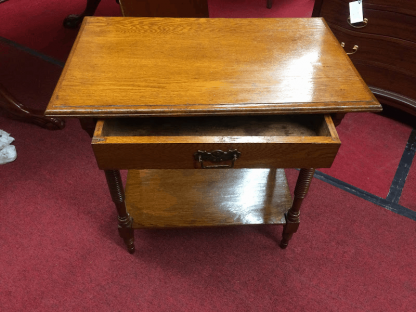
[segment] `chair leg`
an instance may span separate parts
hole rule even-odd
[[[267,8],[270,9],[271,9],[273,4],[273,0],[267,0]]]
[[[63,129],[65,125],[64,120],[57,118],[44,116],[44,112],[39,110],[32,109],[27,107],[18,101],[4,86],[0,84],[0,109],[4,111],[7,117],[29,123],[32,123],[49,130],[58,130]]]
[[[87,0],[86,8],[85,9],[83,13],[79,14],[72,14],[68,16],[64,19],[63,26],[66,28],[76,28],[80,25],[82,21],[85,16],[93,16],[101,0]]]

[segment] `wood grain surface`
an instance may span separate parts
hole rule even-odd
[[[49,105],[46,114],[73,117],[160,116],[266,114],[333,113],[357,111],[380,111],[381,107],[352,65],[344,51],[321,18],[277,19],[205,19],[86,17]]]
[[[225,151],[236,150],[241,151],[241,156],[234,164],[234,168],[287,168],[291,167],[300,168],[310,167],[325,168],[331,166],[341,144],[330,116],[314,115],[298,115],[294,116],[262,116],[228,117],[146,118],[111,120],[98,120],[92,143],[94,152],[99,169],[196,169],[201,167],[200,163],[194,159],[194,154],[200,150],[210,152],[217,150]]]
[[[393,71],[399,72],[409,76],[416,78],[416,42],[394,38],[387,36],[374,35],[350,30],[335,25],[329,24],[333,32],[340,42],[344,42],[346,51],[351,53],[353,45],[358,45],[359,47],[358,51],[350,56],[350,59],[355,63],[356,61],[373,64],[390,68]],[[415,27],[416,25],[416,17],[415,19]]]
[[[416,8],[414,0],[367,0],[363,2],[363,8],[364,18],[366,13],[367,9],[399,13],[410,16],[416,16]],[[327,16],[323,14],[323,7],[327,0],[315,0],[314,8],[312,13],[312,17],[322,16],[326,18]],[[331,0],[328,2],[340,1],[344,2],[348,7],[348,3],[352,0]],[[344,20],[345,15],[342,14],[342,11],[336,13],[340,17]]]
[[[404,14],[390,11],[390,8],[394,10],[396,2],[390,1],[394,6],[389,8],[386,10],[382,10],[379,8],[371,9],[371,5],[369,5],[368,1],[363,1],[363,17],[368,19],[368,22],[366,26],[362,28],[355,28],[348,23],[349,11],[349,1],[337,0],[333,0],[329,1],[323,1],[320,16],[323,16],[331,28],[332,29],[331,24],[335,24],[343,28],[356,31],[362,33],[381,35],[392,39],[397,38],[409,41],[416,42],[416,33],[411,25],[416,25],[416,17],[409,14]],[[362,22],[357,24],[353,26],[363,26]],[[416,5],[414,7],[416,10]]]
[[[126,201],[127,209],[133,220],[133,228],[182,227],[207,226],[220,226],[246,224],[285,224],[284,213],[288,211],[291,205],[291,196],[288,187],[284,170],[265,169],[219,170],[129,170],[126,187]]]
[[[416,8],[414,0],[373,0],[363,1],[363,13],[368,22],[363,28],[355,28],[347,24],[349,13],[348,7],[350,0],[316,0],[312,16],[316,17],[321,16],[328,22],[329,26],[336,36],[339,42],[345,42],[345,52],[351,52],[354,45],[359,47],[356,53],[350,55],[351,60],[362,77],[379,101],[385,105],[393,106],[416,116],[416,73],[416,31]],[[363,26],[363,22],[357,24]]]
[[[385,11],[396,12],[403,13],[404,14],[416,16],[416,8],[414,0],[367,0],[363,2],[363,7],[364,9],[368,8],[373,9]],[[349,0],[341,0],[347,3],[352,2]],[[320,1],[322,0],[318,0],[316,2]]]

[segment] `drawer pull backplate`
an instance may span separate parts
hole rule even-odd
[[[237,150],[229,150],[228,152],[220,151],[222,150],[217,150],[210,152],[198,150],[194,155],[194,159],[199,162],[201,163],[201,168],[203,169],[222,168],[233,168],[234,166],[235,161],[241,156],[241,152]],[[231,165],[222,165],[204,166],[203,161],[214,162],[214,163],[226,161],[232,161]]]
[[[362,23],[364,24],[360,25],[353,25],[350,21],[350,17],[348,17],[347,21],[349,25],[355,28],[362,28],[366,27],[368,23],[368,19],[366,18],[364,18]]]

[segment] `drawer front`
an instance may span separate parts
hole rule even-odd
[[[320,128],[323,135],[314,136],[206,136],[198,134],[198,136],[142,136],[130,136],[105,134],[105,121],[98,121],[96,131],[93,140],[93,149],[100,169],[196,169],[208,166],[228,166],[232,164],[232,159],[220,162],[205,161],[201,163],[195,154],[199,151],[213,152],[219,150],[225,152],[236,150],[240,153],[234,164],[234,168],[284,168],[288,167],[303,168],[317,168],[330,167],[341,145],[331,118],[327,116],[322,120],[325,124]]]
[[[189,144],[184,143],[160,144],[155,143],[151,144],[94,144],[94,152],[100,169],[194,169],[201,168],[201,163],[195,160],[194,154],[199,151],[213,152],[218,150],[223,151],[236,150],[242,154],[235,162],[234,168],[284,168],[288,167],[299,168],[325,168],[331,166],[337,152],[339,146],[329,143],[317,143],[227,143],[222,144],[216,143],[207,143],[203,144],[199,143]],[[219,163],[204,162],[203,166],[231,165],[231,161],[226,161]]]
[[[416,101],[416,77],[409,76],[393,70],[392,69],[359,61],[359,59],[353,63],[362,76],[365,82],[370,86],[376,87],[388,91],[396,93],[414,100]]]
[[[356,53],[349,56],[353,62],[355,61],[366,62],[374,64],[380,64],[388,66],[393,70],[406,74],[410,76],[414,76],[416,72],[416,43],[393,38],[367,34],[359,33],[347,30],[336,25],[328,24],[331,29],[339,41],[345,43],[345,52],[352,52],[353,45],[357,45],[359,47]]]
[[[369,8],[370,9],[375,9],[385,11],[402,13],[408,15],[416,16],[416,11],[415,4],[414,0],[364,0],[363,3],[363,9]],[[335,0],[316,0],[316,2],[321,2],[323,7],[326,2],[331,2]],[[337,0],[344,2],[348,7],[348,3],[357,0]],[[322,14],[319,16],[323,16]]]
[[[415,8],[415,4],[414,0],[366,0],[363,2],[365,7],[366,5],[371,6],[378,6],[383,7],[387,10],[392,11],[399,11],[407,12],[410,14],[415,15],[416,11]],[[352,1],[344,0],[345,1],[351,2]]]
[[[368,19],[367,24],[359,23],[351,25],[348,20],[349,14],[349,3],[341,0],[333,0],[331,1],[324,1],[321,10],[321,16],[323,16],[328,23],[337,25],[346,29],[356,31],[362,33],[377,34],[416,42],[416,16],[380,10],[376,10],[372,9],[367,6],[363,6],[363,16]]]

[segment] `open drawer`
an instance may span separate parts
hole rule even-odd
[[[274,116],[225,116],[211,117],[127,118],[98,120],[92,143],[99,169],[191,169],[204,167],[235,168],[319,168],[330,167],[341,144],[330,115],[276,115]]]

